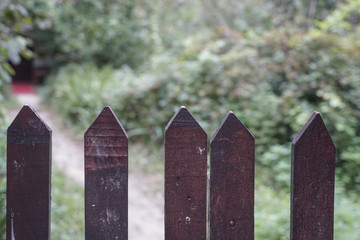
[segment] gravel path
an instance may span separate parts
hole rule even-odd
[[[130,174],[129,175],[129,240],[160,240],[164,239],[164,235],[163,231],[164,227],[163,198],[148,189],[149,183],[152,181],[148,178],[139,174]],[[21,105],[25,104],[29,104],[49,126],[52,130],[52,138],[53,142],[52,146],[53,164],[80,185],[84,186],[84,173],[83,142],[79,141],[74,138],[69,130],[63,128],[61,121],[55,113],[47,109],[41,105],[40,97],[35,94],[20,94],[16,96],[18,101]],[[19,109],[14,110],[10,110],[10,116],[13,120]]]

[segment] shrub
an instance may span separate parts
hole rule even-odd
[[[185,44],[181,55],[161,54],[154,56],[148,64],[138,74],[128,68],[113,71],[108,67],[99,69],[91,65],[78,66],[74,65],[62,70],[49,81],[52,101],[64,115],[67,120],[82,126],[84,130],[104,105],[111,105],[131,135],[138,135],[145,139],[161,143],[164,127],[179,106],[186,105],[209,133],[213,133],[228,109],[233,110],[255,135],[257,146],[257,160],[259,165],[271,170],[270,178],[275,185],[285,187],[281,176],[290,156],[289,145],[295,135],[303,126],[314,110],[321,112],[329,130],[337,147],[338,157],[337,163],[339,176],[349,189],[356,189],[359,183],[357,152],[360,113],[356,96],[360,91],[360,58],[358,46],[354,45],[352,50],[342,41],[337,41],[338,37],[332,34],[290,29],[286,28],[274,30],[261,36],[249,36],[247,40],[236,44],[229,43],[223,39],[215,38],[203,42],[196,39],[189,39]]]
[[[14,71],[10,63],[15,64],[19,64],[21,60],[21,56],[28,58],[31,58],[31,53],[27,47],[30,43],[29,40],[22,35],[25,30],[25,26],[29,26],[31,23],[31,17],[30,19],[26,10],[22,5],[10,3],[10,1],[6,1],[0,4],[0,101],[3,101],[5,97],[7,97],[9,93],[9,84],[11,80],[11,75],[14,75]]]
[[[40,56],[46,57],[51,59],[52,67],[57,67],[70,62],[80,63],[82,62],[91,61],[95,63],[99,66],[111,65],[116,68],[126,65],[136,68],[145,60],[151,51],[151,38],[146,36],[150,35],[148,22],[144,19],[147,13],[147,5],[145,1],[138,0],[134,1],[129,0],[123,1],[91,1],[85,0],[77,1],[73,0],[65,1],[55,1],[51,2],[44,0],[28,1],[27,7],[36,20],[33,28],[31,32],[31,36],[34,41],[34,51]]]

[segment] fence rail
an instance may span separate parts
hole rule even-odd
[[[210,240],[254,239],[254,177],[255,141],[253,135],[233,113],[229,112],[212,138],[210,144],[210,180],[207,175],[207,135],[187,109],[182,106],[165,128],[165,225],[164,234],[166,240],[206,240],[208,231]],[[50,240],[51,156],[51,130],[29,105],[25,105],[8,128],[7,149],[7,240]],[[85,240],[113,239],[124,240],[128,238],[128,135],[110,107],[105,107],[84,135],[85,175]],[[291,240],[333,240],[333,233],[335,155],[335,147],[319,113],[315,112],[294,140],[292,144],[291,175]],[[207,229],[207,210],[209,214],[209,228]],[[208,184],[210,191],[209,198],[207,194]]]

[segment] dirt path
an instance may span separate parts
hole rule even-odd
[[[163,226],[164,219],[163,214],[163,199],[148,189],[149,180],[144,176],[137,174],[129,174],[129,240],[160,240],[164,239]],[[39,115],[49,126],[52,130],[52,138],[53,142],[52,146],[53,164],[80,185],[84,186],[84,172],[83,143],[75,139],[70,132],[62,127],[61,121],[57,115],[41,105],[40,97],[35,94],[20,94],[16,96],[18,101],[21,105],[30,104]],[[15,117],[19,109],[9,111],[11,120]]]

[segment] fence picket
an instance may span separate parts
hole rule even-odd
[[[232,112],[228,113],[211,140],[209,193],[207,197],[207,135],[195,119],[185,107],[181,107],[165,128],[165,240],[206,240],[206,214],[207,198],[209,198],[210,239],[239,239],[254,240],[254,174],[255,140],[251,133]],[[25,105],[8,128],[7,135],[7,197],[6,222],[7,226],[6,239],[50,240],[51,147],[51,130],[30,106]],[[128,135],[110,107],[105,107],[89,128],[84,135],[85,173],[85,240],[111,239],[128,240]],[[291,173],[291,217],[290,240],[333,240],[335,159],[335,148],[330,135],[319,113],[315,112],[292,142]]]
[[[323,121],[319,113],[315,112],[300,132],[295,138],[292,144],[292,168],[291,191],[291,240],[333,240],[334,198],[335,153],[335,147]]]
[[[231,112],[229,112],[212,138],[210,146],[210,212],[209,216],[210,220],[210,239],[214,240],[221,239],[239,239],[254,240],[254,161],[255,141],[253,136],[235,115]]]
[[[6,240],[20,239],[35,240],[46,240],[50,239],[50,200],[51,178],[51,130],[41,119],[30,106],[24,105],[9,127],[7,133],[7,229]]]
[[[109,239],[128,240],[128,137],[126,132],[110,107],[105,107],[86,132],[84,136],[85,162],[85,239],[89,240]]]
[[[185,107],[182,107],[173,117],[165,129],[165,240],[206,240],[206,197],[207,175],[207,135],[201,127]]]

